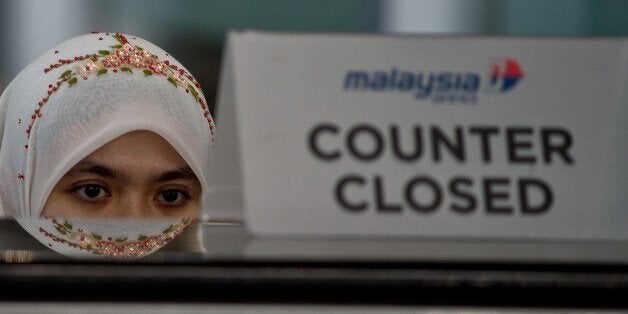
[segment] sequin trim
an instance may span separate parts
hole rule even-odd
[[[52,222],[58,235],[56,235],[40,227],[38,231],[53,241],[53,242],[65,244],[69,247],[90,252],[96,255],[103,255],[117,259],[127,259],[140,257],[162,247],[179,236],[186,230],[193,221],[191,218],[181,219],[179,223],[171,225],[158,235],[146,236],[142,235],[132,241],[127,238],[103,238],[103,236],[89,232],[81,228],[75,230],[73,225],[66,221],[61,223],[54,218],[45,218]]]
[[[207,106],[197,90],[201,86],[190,73],[166,60],[162,61],[155,55],[139,46],[131,44],[121,33],[110,34],[105,32],[105,36],[112,36],[119,44],[110,46],[106,49],[100,50],[96,53],[82,55],[69,59],[59,59],[57,63],[52,64],[44,69],[44,73],[48,73],[54,69],[71,64],[80,63],[76,68],[65,70],[54,83],[48,85],[47,95],[38,102],[37,107],[31,116],[31,121],[26,130],[27,137],[29,137],[34,123],[37,119],[42,117],[41,109],[49,99],[62,85],[66,84],[71,87],[79,82],[79,78],[86,80],[91,76],[99,76],[110,72],[117,73],[125,73],[133,74],[135,70],[141,71],[146,77],[154,75],[164,77],[176,88],[180,87],[193,97],[202,110],[204,118],[207,120],[213,140],[215,126]],[[98,37],[103,35],[97,32],[91,32]]]
[[[180,87],[193,97],[202,110],[204,117],[208,124],[213,142],[215,134],[215,126],[207,105],[199,95],[200,85],[191,74],[166,60],[160,61],[158,57],[139,46],[131,44],[126,37],[119,33],[104,33],[105,36],[111,36],[119,43],[94,53],[77,56],[70,59],[58,59],[56,63],[51,64],[42,71],[48,73],[57,68],[76,63],[81,63],[74,68],[64,71],[54,83],[48,85],[47,95],[38,102],[30,118],[30,122],[25,131],[26,137],[30,138],[32,128],[36,120],[43,117],[42,109],[51,97],[62,85],[66,84],[71,87],[79,82],[79,77],[86,81],[90,76],[100,76],[109,72],[134,74],[133,69],[142,71],[145,77],[155,75],[164,77],[176,88]],[[91,32],[96,36],[104,36],[100,32]],[[18,174],[18,178],[23,181],[23,174]],[[23,121],[18,118],[18,126]],[[28,151],[28,145],[24,145],[24,149]],[[58,54],[59,50],[55,50],[53,54]]]

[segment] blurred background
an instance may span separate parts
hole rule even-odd
[[[189,0],[2,0],[0,7],[0,91],[28,64],[44,52],[65,40],[94,30],[132,34],[151,41],[170,53],[187,67],[203,85],[207,100],[212,104],[215,97],[223,45],[226,32],[230,29],[258,29],[292,31],[375,32],[408,33],[558,36],[628,36],[628,1],[620,0],[367,0],[217,0],[210,1]]]

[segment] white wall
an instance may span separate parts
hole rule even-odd
[[[2,65],[9,77],[13,78],[23,68],[46,51],[60,43],[72,37],[89,32],[89,17],[84,13],[89,11],[88,3],[81,0],[57,0],[53,1],[39,0],[21,0],[19,1],[9,1],[5,3],[4,17],[8,19],[8,24],[13,29],[5,30],[6,42],[2,45],[10,45],[11,54],[6,55],[8,59],[4,60]]]
[[[381,24],[380,29],[385,32],[422,33],[478,33],[481,31],[484,0],[382,0]]]

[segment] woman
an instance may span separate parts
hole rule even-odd
[[[202,204],[207,202],[207,172],[214,125],[198,83],[188,71],[162,49],[140,38],[116,33],[94,33],[69,40],[47,52],[24,69],[5,90],[0,99],[0,200],[6,214],[14,217],[30,233],[48,246],[64,254],[103,255],[114,257],[138,257],[154,251],[178,236],[199,213]]]

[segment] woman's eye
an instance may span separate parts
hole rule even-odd
[[[95,201],[109,196],[108,192],[103,186],[95,184],[84,185],[79,187],[74,190],[81,197],[86,200]]]
[[[160,202],[170,206],[183,204],[182,203],[188,198],[187,196],[183,191],[172,189],[168,189],[170,190],[165,190],[160,192],[156,197],[156,199]]]

